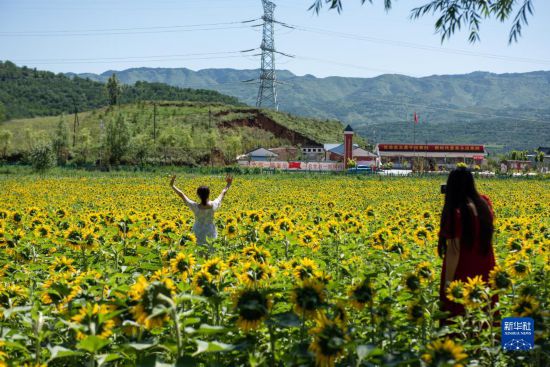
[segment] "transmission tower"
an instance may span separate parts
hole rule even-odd
[[[275,21],[273,15],[276,4],[268,0],[262,0],[264,10],[263,21],[263,33],[262,42],[260,47],[261,51],[261,62],[260,83],[256,105],[258,107],[269,107],[278,110],[277,94],[275,86],[276,82],[275,69],[275,61],[274,30],[274,25]]]

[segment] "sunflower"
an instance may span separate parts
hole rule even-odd
[[[18,305],[22,302],[25,297],[26,291],[24,288],[16,284],[10,284],[6,285],[0,282],[0,319],[3,318],[3,309],[8,309]]]
[[[265,235],[269,237],[274,235],[276,232],[276,228],[274,223],[270,222],[267,222],[261,225],[260,233]]]
[[[259,221],[261,217],[259,212],[253,211],[248,211],[246,214],[250,222],[257,222]]]
[[[338,234],[339,230],[340,232],[340,227],[339,223],[334,220],[330,220],[325,223],[325,225],[326,231],[331,234]]]
[[[424,319],[426,315],[425,311],[425,307],[418,301],[411,301],[407,307],[407,311],[408,319],[413,322],[418,324],[422,322]]]
[[[262,247],[252,244],[252,245],[245,247],[242,251],[242,253],[243,257],[248,258],[257,262],[261,263],[265,263],[268,261],[271,256],[270,252],[266,249]]]
[[[193,280],[192,287],[193,291],[198,295],[201,295],[205,297],[212,297],[218,295],[219,292],[218,287],[213,278],[211,274],[204,270],[200,270],[199,272],[195,273]]]
[[[238,226],[234,223],[227,223],[224,229],[224,234],[227,238],[232,239],[236,238],[238,235]]]
[[[77,330],[77,339],[80,340],[84,339],[87,335],[95,335],[102,339],[106,339],[113,334],[113,329],[115,325],[115,321],[109,317],[109,313],[112,313],[115,309],[113,306],[93,304],[88,303],[80,309],[79,313],[71,318],[72,321],[81,325],[82,329]]]
[[[421,278],[415,273],[410,273],[405,276],[404,283],[407,289],[411,292],[416,292],[420,289],[421,285]]]
[[[464,302],[465,288],[465,284],[460,280],[453,280],[449,285],[446,290],[446,295],[449,300],[453,302],[460,303]]]
[[[247,261],[243,266],[237,276],[239,280],[243,283],[248,286],[255,286],[260,285],[261,282],[272,278],[275,272],[274,268],[265,263],[261,263],[254,261]]]
[[[276,226],[280,229],[278,230],[287,232],[290,231],[292,229],[293,225],[292,221],[286,217],[282,217],[277,221]]]
[[[135,284],[131,286],[129,293],[130,298],[137,304],[131,306],[130,311],[135,321],[147,329],[151,329],[162,326],[169,317],[167,313],[158,312],[160,310],[165,309],[171,306],[170,302],[164,298],[171,298],[175,293],[175,287],[172,281],[168,278],[158,281],[148,282],[144,276],[139,276]]]
[[[517,254],[509,257],[506,262],[506,267],[511,270],[511,275],[515,278],[523,278],[529,274],[530,270],[529,264],[526,258],[523,256]]]
[[[422,281],[430,281],[434,279],[434,272],[432,267],[430,263],[426,261],[422,261],[424,262],[419,263],[416,268],[416,272],[421,280]]]
[[[48,238],[49,236],[52,232],[52,230],[50,226],[42,224],[36,227],[35,226],[34,232],[35,236],[44,238]]]
[[[318,240],[314,234],[314,233],[310,231],[307,231],[299,235],[299,242],[302,246],[307,247],[315,251],[318,249]]]
[[[227,264],[226,264],[219,258],[213,258],[213,259],[206,261],[201,267],[201,271],[204,271],[208,273],[214,277],[218,277],[222,275],[223,273],[227,268]]]
[[[424,227],[420,227],[415,230],[413,234],[413,238],[416,243],[420,245],[424,245],[429,242],[431,241],[431,234],[429,230]]]
[[[344,350],[348,337],[341,323],[331,320],[323,313],[319,313],[316,319],[316,326],[309,331],[315,337],[309,348],[315,355],[316,363],[316,367],[332,367],[335,365],[335,361],[344,354]]]
[[[368,303],[372,304],[375,292],[374,288],[373,288],[371,283],[366,279],[356,285],[351,287],[348,292],[349,299],[353,307],[361,311],[365,306]]]
[[[468,277],[466,285],[464,287],[464,304],[468,307],[475,308],[483,305],[487,301],[488,297],[486,290],[486,283],[482,279],[482,277],[478,275],[473,278]]]
[[[464,352],[464,348],[458,344],[447,338],[444,340],[436,340],[429,344],[424,354],[422,354],[421,359],[428,366],[442,366],[463,367],[462,362],[469,356]]]
[[[236,323],[238,327],[245,331],[253,330],[258,328],[263,320],[267,318],[272,304],[271,300],[267,297],[265,293],[260,291],[257,289],[253,289],[245,288],[235,293],[233,298],[234,300],[234,307],[238,317]]]
[[[294,312],[299,316],[311,317],[314,316],[324,303],[325,296],[323,284],[315,280],[310,279],[304,281],[298,286],[293,289],[291,295],[291,300],[294,305]]]
[[[534,297],[530,296],[521,296],[517,301],[516,305],[512,309],[514,316],[523,317],[530,317],[537,311],[539,307],[539,303]]]
[[[78,246],[82,240],[83,239],[82,230],[82,229],[75,225],[71,225],[66,229],[65,234],[65,238],[70,245],[74,246]]]
[[[512,252],[517,252],[522,250],[523,246],[524,243],[522,239],[517,237],[512,237],[508,239],[507,244],[508,249]]]
[[[71,265],[74,261],[74,259],[70,259],[64,256],[61,257],[58,257],[54,259],[54,260],[50,266],[50,272],[53,273],[58,274],[66,272],[73,273],[77,270]]]
[[[186,280],[193,272],[193,268],[196,262],[192,254],[187,255],[183,253],[178,253],[175,257],[170,260],[170,265],[172,270],[174,274],[178,274],[181,275],[183,280]]]
[[[296,279],[302,281],[314,277],[316,272],[318,268],[317,264],[312,260],[308,258],[303,258],[299,263],[299,265],[295,266],[293,270],[293,274]]]
[[[511,287],[512,283],[510,276],[507,271],[503,269],[498,266],[495,266],[489,275],[489,283],[494,290],[505,290]]]
[[[184,245],[195,244],[197,240],[195,235],[194,234],[190,232],[185,232],[187,233],[182,234],[179,240],[179,245],[184,246]]]

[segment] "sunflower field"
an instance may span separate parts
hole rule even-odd
[[[208,245],[198,245],[192,233],[193,214],[170,189],[168,178],[150,174],[83,174],[76,176],[0,176],[0,366],[449,366],[550,366],[549,318],[550,210],[550,184],[549,180],[477,179],[478,190],[492,199],[496,215],[494,245],[498,264],[487,283],[480,278],[451,284],[447,297],[465,305],[466,313],[447,326],[440,327],[439,286],[441,263],[436,250],[443,197],[438,190],[443,178],[412,178],[278,175],[237,177],[216,216],[219,238]],[[535,350],[523,352],[504,352],[500,345],[500,317],[529,316],[535,320]],[[223,177],[181,175],[175,183],[193,199],[198,185],[210,185],[213,199],[225,184]],[[488,302],[498,294],[498,303]]]

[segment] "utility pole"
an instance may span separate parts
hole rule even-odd
[[[264,10],[263,21],[263,31],[262,42],[260,47],[261,51],[261,62],[260,83],[256,105],[258,107],[269,107],[278,110],[277,95],[275,85],[276,81],[275,70],[275,52],[276,52],[274,44],[274,20],[273,15],[276,4],[268,0],[262,0]]]
[[[156,143],[156,119],[157,107],[156,103],[154,103],[153,120],[153,133],[154,143]]]
[[[73,133],[73,148],[75,147],[76,143],[76,135],[77,127],[79,124],[78,111],[76,101],[73,101],[74,105],[74,114]]]
[[[212,126],[212,114],[210,106],[209,108],[208,114],[209,120],[209,127],[211,130]]]

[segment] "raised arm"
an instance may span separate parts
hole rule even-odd
[[[180,189],[175,186],[175,181],[176,177],[174,174],[171,178],[170,185],[172,189],[178,196],[182,198],[187,205],[191,205],[195,203],[185,195]]]
[[[218,204],[219,205],[223,199],[226,193],[229,189],[232,184],[233,178],[233,177],[229,175],[227,176],[226,177],[226,186],[222,191],[216,200],[215,200]]]

